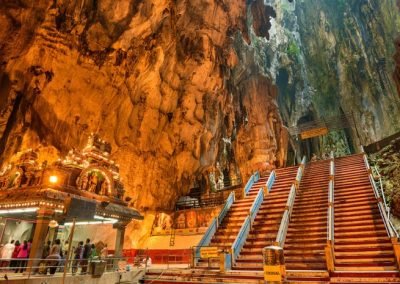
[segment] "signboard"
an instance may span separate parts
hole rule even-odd
[[[326,127],[321,127],[319,128],[315,128],[301,132],[300,135],[302,140],[306,139],[319,136],[326,135],[328,132],[328,128]]]
[[[94,217],[96,210],[96,202],[94,201],[79,199],[75,198],[71,198],[66,210],[66,218],[69,219],[76,218],[82,220],[92,220]]]
[[[201,248],[200,249],[200,258],[218,258],[218,247],[203,247]]]
[[[281,282],[283,281],[282,265],[265,265],[264,268],[264,280],[268,282],[266,283],[273,282]]]

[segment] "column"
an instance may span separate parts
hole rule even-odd
[[[37,269],[31,269],[32,266],[38,266],[41,260],[35,260],[41,258],[45,241],[49,228],[48,226],[54,214],[54,210],[46,208],[40,208],[37,213],[37,217],[35,229],[29,257],[31,259],[36,259],[34,260],[29,260],[28,265],[27,272],[30,273],[37,271]]]
[[[122,222],[118,222],[118,223],[113,224],[113,228],[114,228],[117,230],[115,246],[115,251],[114,256],[115,258],[122,257],[123,248],[124,244],[125,231],[127,224]]]

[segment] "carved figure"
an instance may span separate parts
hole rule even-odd
[[[82,177],[80,183],[80,189],[83,190],[87,190],[88,182],[88,177],[89,176],[85,175],[83,176]]]
[[[96,173],[92,173],[90,177],[89,188],[89,192],[94,192],[96,191],[96,187],[98,182],[98,179]]]
[[[109,190],[109,184],[107,180],[105,178],[101,185],[101,190],[100,194],[103,195],[109,196],[112,193]]]

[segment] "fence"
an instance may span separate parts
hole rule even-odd
[[[34,275],[41,275],[45,276],[50,271],[50,275],[58,273],[60,274],[65,272],[65,276],[72,276],[76,274],[91,274],[99,277],[104,272],[117,272],[115,271],[123,272],[131,270],[136,263],[129,264],[126,258],[120,258],[108,257],[103,259],[98,258],[82,260],[72,259],[67,263],[65,259],[51,259],[31,258],[20,259],[22,258],[4,259],[1,260],[0,271],[1,278],[12,279],[29,279]],[[145,265],[147,264],[141,261],[138,266],[142,264]]]

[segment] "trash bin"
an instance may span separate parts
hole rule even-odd
[[[264,274],[264,279],[265,283],[281,283],[284,281],[286,274],[285,268],[284,253],[282,248],[277,246],[268,246],[263,249]]]
[[[99,260],[97,261],[92,261],[90,265],[91,267],[91,273],[93,277],[101,277],[105,270],[106,266],[106,261]]]

